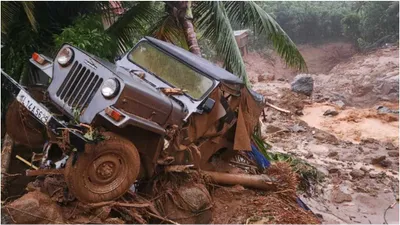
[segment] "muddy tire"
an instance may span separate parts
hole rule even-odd
[[[108,201],[116,199],[123,195],[130,187],[134,183],[138,176],[140,168],[140,159],[138,151],[133,143],[124,138],[111,133],[103,133],[105,140],[95,145],[87,145],[84,153],[79,154],[73,166],[74,156],[71,156],[66,165],[65,172],[65,178],[68,187],[78,200],[88,203],[94,203],[104,201]]]
[[[32,148],[38,148],[42,147],[45,142],[45,130],[44,126],[33,117],[28,110],[24,107],[15,99],[14,99],[7,109],[5,121],[6,131],[14,141],[15,141],[19,144]],[[34,99],[40,102],[44,99],[44,89],[35,87],[36,88],[29,88],[29,91]]]

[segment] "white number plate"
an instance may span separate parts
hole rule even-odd
[[[18,101],[28,109],[32,114],[46,125],[51,118],[51,114],[47,112],[47,110],[40,105],[33,99],[30,97],[28,93],[21,89],[17,96],[17,101]]]

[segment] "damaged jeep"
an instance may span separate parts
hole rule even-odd
[[[246,87],[245,83],[238,77],[204,59],[174,45],[146,36],[129,51],[117,59],[114,64],[99,58],[68,44],[64,44],[55,56],[54,60],[35,52],[30,60],[33,67],[30,78],[32,84],[24,88],[2,70],[2,88],[15,97],[6,114],[6,132],[17,142],[32,148],[43,147],[43,158],[40,162],[40,170],[57,169],[63,172],[69,191],[80,201],[89,203],[116,199],[125,193],[138,180],[150,178],[170,165],[190,165],[201,170],[214,170],[213,156],[233,157],[238,150],[251,151],[251,136],[257,126],[259,117],[263,108],[263,98]]]

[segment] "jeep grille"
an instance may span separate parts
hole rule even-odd
[[[82,65],[81,63],[75,62],[66,77],[61,86],[58,90],[56,94],[62,101],[73,109],[81,111],[87,106],[102,83],[103,79],[93,72],[88,68]]]

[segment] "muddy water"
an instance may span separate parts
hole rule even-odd
[[[300,118],[306,122],[311,126],[334,134],[337,138],[355,143],[359,143],[361,139],[372,138],[378,140],[391,142],[398,146],[399,130],[399,124],[398,120],[394,121],[385,121],[383,116],[378,114],[374,109],[361,109],[351,108],[343,110],[338,110],[339,114],[335,117],[323,116],[324,112],[329,109],[335,109],[334,106],[326,104],[313,104],[313,105],[305,107],[303,113],[305,115]]]

